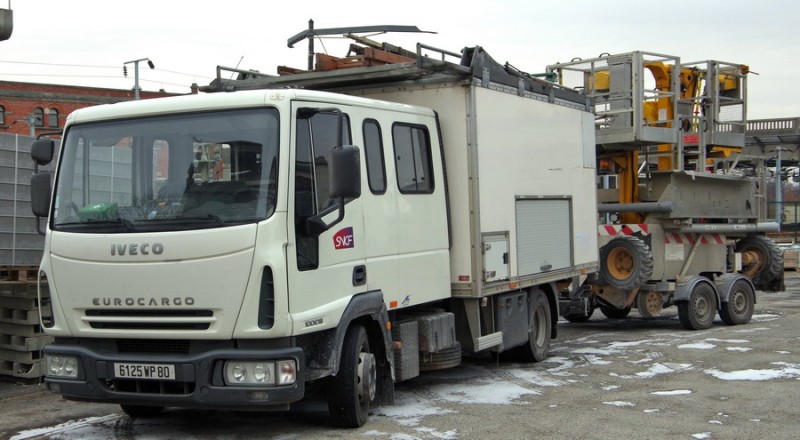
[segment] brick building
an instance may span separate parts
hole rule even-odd
[[[0,132],[35,136],[42,132],[62,130],[67,115],[77,109],[95,105],[134,100],[134,90],[127,90],[19,82],[0,81]],[[140,91],[140,98],[145,99],[177,95],[173,93]]]

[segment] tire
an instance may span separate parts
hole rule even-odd
[[[737,325],[749,323],[754,311],[755,293],[751,285],[747,280],[740,278],[732,283],[729,290],[728,301],[721,304],[719,314],[723,322],[728,325]]]
[[[151,418],[156,417],[162,413],[164,407],[160,406],[151,406],[133,405],[121,404],[120,406],[123,412],[127,415],[132,418]]]
[[[735,251],[746,254],[751,261],[743,266],[742,273],[752,280],[756,286],[764,286],[779,277],[782,273],[784,269],[783,264],[783,252],[775,243],[766,236],[756,235],[750,235],[737,242]]]
[[[622,235],[615,238],[600,248],[600,266],[599,275],[600,283],[624,290],[634,289],[643,285],[651,278],[653,270],[653,254],[642,240],[634,236],[626,236]]]
[[[332,378],[328,391],[328,407],[332,422],[336,426],[348,428],[357,428],[362,426],[367,422],[370,405],[376,394],[377,370],[375,357],[370,348],[366,330],[361,324],[355,324],[348,329],[344,340],[341,359],[338,373]]]
[[[435,371],[455,367],[461,364],[462,356],[462,352],[460,343],[456,342],[454,346],[446,349],[443,349],[435,353],[431,353],[428,359],[424,362],[420,358],[419,369],[421,371]]]
[[[529,337],[527,343],[512,349],[510,354],[521,362],[540,362],[546,359],[551,341],[551,334],[552,318],[550,312],[550,305],[547,297],[542,290],[535,288],[529,296],[530,305],[529,328]]]
[[[599,307],[603,315],[610,319],[614,319],[618,320],[627,318],[631,310],[631,306],[623,309],[620,309],[609,306],[601,305]]]
[[[709,328],[713,323],[716,313],[716,292],[714,286],[709,282],[702,281],[696,284],[691,291],[689,301],[682,301],[677,304],[679,315],[679,319],[684,328],[691,330],[700,330]]]
[[[575,323],[581,323],[589,321],[592,315],[593,315],[594,309],[591,309],[587,315],[577,314],[572,314],[564,315],[563,318],[570,322]]]
[[[645,318],[649,318],[657,316],[663,310],[663,298],[659,292],[653,291],[641,291],[637,293],[636,301],[637,309],[640,315]]]

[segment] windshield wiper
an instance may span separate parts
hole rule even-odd
[[[174,219],[179,221],[184,220],[195,221],[198,220],[212,220],[220,226],[223,226],[227,223],[221,217],[215,214],[205,214],[207,215],[187,216],[178,216]]]
[[[120,218],[111,220],[99,219],[87,219],[86,221],[70,222],[62,223],[55,225],[58,227],[64,227],[73,228],[78,227],[82,228],[101,227],[116,227],[123,226],[129,232],[133,232],[137,230],[135,224],[131,220]]]

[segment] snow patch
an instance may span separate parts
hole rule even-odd
[[[621,407],[635,407],[636,405],[635,403],[624,401],[606,401],[608,402],[603,402],[603,404],[612,406]]]
[[[697,343],[682,344],[678,345],[677,348],[682,349],[711,349],[716,348],[716,345],[706,342],[695,342]]]
[[[660,411],[659,409],[646,409],[642,411],[645,413],[656,413]]]
[[[730,351],[739,352],[745,352],[753,350],[751,349],[753,348],[745,347],[726,347],[726,350]]]
[[[661,391],[651,392],[652,395],[664,396],[681,395],[687,395],[692,393],[692,391],[690,390],[672,390],[668,391]]]
[[[433,428],[422,427],[414,429],[418,432],[424,433],[438,439],[452,440],[458,438],[458,436],[455,430],[451,430],[443,432],[439,432]]]
[[[777,314],[755,314],[751,316],[751,320],[756,321],[763,322],[775,320],[781,317]]]
[[[417,426],[424,417],[435,415],[443,415],[456,412],[435,406],[429,401],[417,398],[412,395],[403,393],[397,393],[395,405],[389,406],[382,406],[375,409],[375,414],[392,418],[399,424],[405,426]]]
[[[705,432],[701,433],[691,434],[691,437],[701,440],[703,439],[707,439],[711,438],[711,432]]]
[[[41,436],[59,433],[69,431],[76,429],[86,428],[91,430],[94,429],[91,425],[113,421],[115,421],[123,416],[113,414],[105,416],[97,417],[91,417],[78,420],[71,420],[53,427],[39,428],[20,432],[11,438],[11,440],[20,440],[32,438],[37,438]]]
[[[706,370],[705,373],[722,380],[739,380],[762,381],[781,379],[796,378],[800,377],[800,369],[797,365],[780,362],[771,364],[781,366],[784,368],[768,369],[753,369],[725,372],[715,369]]]

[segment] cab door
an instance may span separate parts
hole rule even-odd
[[[329,167],[333,147],[340,143],[352,144],[350,122],[347,106],[337,106],[338,113],[327,103],[295,102],[292,108],[295,119],[291,132],[292,151],[290,176],[289,223],[289,244],[287,250],[289,285],[289,311],[295,326],[293,334],[310,332],[335,326],[351,296],[367,291],[362,199],[346,200],[344,219],[327,230],[317,235],[307,229],[307,219],[321,215],[327,224],[338,216],[338,201],[329,196]]]

